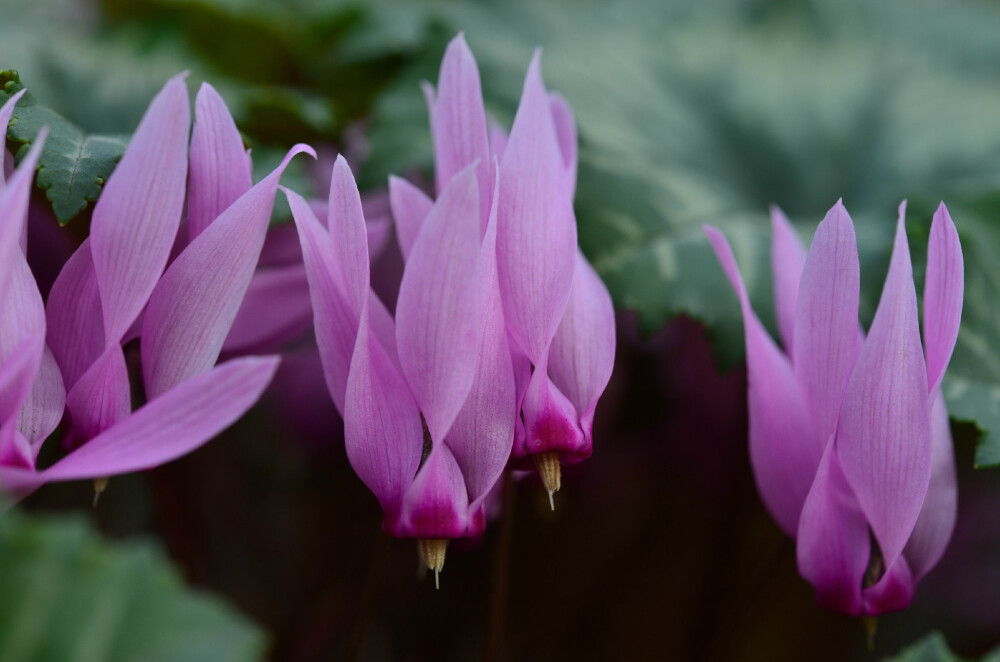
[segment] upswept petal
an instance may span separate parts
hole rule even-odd
[[[514,435],[514,423],[517,415],[514,377],[499,291],[496,266],[496,204],[499,183],[496,179],[489,223],[480,249],[481,291],[484,331],[474,380],[464,404],[447,434],[446,443],[461,468],[468,494],[467,501],[473,502],[472,508],[476,509],[500,477],[511,453]]]
[[[827,439],[835,432],[841,403],[861,346],[858,330],[858,315],[860,284],[860,269],[853,223],[839,200],[817,227],[802,273],[796,311],[792,363],[821,439]]]
[[[705,225],[705,232],[740,302],[744,322],[747,364],[750,457],[759,493],[771,514],[787,535],[795,537],[802,508],[811,487],[822,453],[820,441],[809,417],[804,397],[789,361],[769,336],[752,309],[730,246],[720,231]]]
[[[347,456],[354,470],[379,501],[384,513],[386,531],[392,530],[398,520],[404,494],[411,483],[420,464],[424,435],[418,408],[404,379],[370,330],[367,307],[363,310],[347,383],[343,413]]]
[[[128,416],[131,410],[131,396],[126,364],[121,346],[115,344],[108,347],[68,391],[66,398],[67,411],[72,425],[68,439],[70,446],[84,443]]]
[[[90,238],[92,255],[103,307],[106,344],[118,343],[145,305],[165,266],[178,229],[184,201],[190,116],[187,88],[182,74],[171,79],[152,101],[119,163],[105,185],[93,213]]]
[[[464,537],[467,533],[469,525],[469,501],[461,469],[447,446],[439,443],[427,457],[404,495],[399,521],[388,532],[397,536],[424,539],[448,539]],[[387,518],[386,525],[391,524]]]
[[[476,169],[479,197],[479,217],[481,221],[481,233],[485,231],[490,211],[493,182],[485,113],[478,68],[474,57],[463,36],[460,32],[449,44],[442,60],[432,121],[432,134],[434,145],[436,189],[439,195],[451,179],[471,164],[478,162]]]
[[[182,383],[151,401],[41,473],[43,480],[54,481],[101,477],[149,469],[185,455],[211,439],[238,419],[256,402],[272,378],[279,362],[278,357],[248,357],[229,361]]]
[[[844,472],[879,543],[886,567],[895,563],[914,527],[926,495],[931,474],[932,450],[926,368],[921,347],[916,298],[903,218],[905,211],[905,202],[901,207],[891,262],[879,305],[844,397],[837,438],[837,453]]]
[[[393,176],[389,176],[389,191],[392,214],[395,223],[397,240],[404,259],[407,260],[417,236],[434,203],[425,193],[405,179]]]
[[[557,451],[563,464],[572,464],[583,460],[591,455],[590,439],[585,437],[578,423],[580,416],[568,398],[561,392],[547,375],[547,365],[536,365],[526,389],[521,408],[524,418],[524,432],[523,445],[515,445],[513,453],[515,458]]]
[[[480,294],[480,245],[476,164],[472,164],[460,173],[445,187],[428,216],[413,246],[402,277],[396,309],[396,341],[401,367],[435,444],[442,442],[467,397],[474,378],[483,334]]]
[[[957,231],[946,207],[942,201],[933,217],[928,248],[928,256],[924,295],[924,342],[930,391],[934,391],[940,384],[952,354],[960,327],[964,288],[964,266],[962,250]]]
[[[567,196],[562,182],[564,170],[549,102],[540,73],[540,53],[536,52],[529,67],[521,100],[501,165],[501,181],[497,246],[500,289],[509,332],[536,367],[544,358],[568,301],[573,277],[577,239],[571,199]]]
[[[944,553],[953,531],[956,522],[958,490],[953,445],[949,420],[943,397],[938,389],[931,397],[932,469],[926,498],[912,533],[904,549],[903,554],[916,582],[935,566]]]
[[[491,157],[498,162],[502,162],[508,138],[508,134],[505,128],[491,118],[488,118],[488,136],[489,140]]]
[[[609,380],[613,369],[615,352],[615,320],[612,300],[604,284],[582,253],[578,251],[573,286],[566,311],[554,337],[550,351],[548,369],[553,382],[568,398],[578,412],[581,427],[587,439],[591,437],[592,421],[595,407]]]
[[[785,352],[788,356],[793,356],[794,347],[793,340],[799,288],[807,253],[794,229],[783,212],[776,206],[771,207],[772,228],[771,261],[774,284],[775,307],[778,327]]]
[[[302,335],[312,324],[312,308],[304,265],[300,262],[293,265],[255,271],[223,346],[223,353],[245,353],[275,346]]]
[[[797,562],[800,574],[814,586],[817,601],[824,607],[858,616],[862,607],[861,587],[870,556],[870,538],[867,522],[848,483],[844,477],[832,441],[827,446],[817,470],[815,480],[803,505],[796,537]]]
[[[17,103],[27,90],[22,88],[7,100],[0,109],[0,157],[4,157],[6,146],[6,138],[9,124],[12,114]],[[0,162],[0,191],[3,191],[6,185],[6,181],[5,174],[2,162]]]
[[[188,241],[192,241],[219,215],[252,187],[251,164],[240,134],[229,111],[220,95],[209,83],[203,83],[196,97],[195,112],[190,149],[190,168],[188,180]]]
[[[11,277],[12,269],[18,255],[22,254],[21,241],[25,231],[32,184],[37,163],[48,132],[47,128],[43,127],[30,150],[10,179],[6,188],[0,190],[0,300],[4,300]]]
[[[152,292],[144,315],[141,347],[143,375],[148,398],[154,398],[215,364],[251,280],[267,232],[279,179],[291,158],[301,152],[316,154],[306,145],[297,145],[291,149],[276,169],[227,208],[185,248],[169,267]]]
[[[575,119],[571,108],[562,96],[557,93],[549,93],[549,100],[558,142],[564,165],[565,173],[565,183],[570,200],[574,197],[576,185],[578,158],[578,139]]]
[[[345,159],[338,154],[333,170],[330,190],[328,228],[340,274],[338,280],[355,314],[359,316],[370,290],[370,261],[367,240],[367,230],[361,199],[355,179]]]
[[[92,259],[90,239],[86,239],[64,265],[53,285],[47,303],[47,340],[62,373],[65,385],[70,389],[102,353],[105,345],[102,318],[102,309],[96,275]]]
[[[33,275],[23,253],[18,250],[14,255],[9,266],[10,273],[6,295],[3,300],[3,307],[0,316],[0,361],[6,360],[17,345],[27,336],[37,334],[44,338],[45,332],[45,312],[43,302]]]
[[[331,237],[318,221],[306,201],[294,192],[283,188],[289,203],[299,234],[312,305],[314,327],[317,345],[324,369],[327,386],[338,410],[343,416],[347,383],[358,331],[360,310],[355,310],[351,302],[346,298],[340,278],[341,270]]]
[[[50,349],[46,346],[30,392],[20,411],[17,425],[19,430],[32,445],[36,458],[42,443],[57,427],[64,413],[66,393],[61,374]]]
[[[905,558],[901,555],[896,561],[882,576],[877,583],[862,590],[863,614],[870,616],[877,616],[885,613],[902,609],[911,603],[915,594],[916,582]]]
[[[0,364],[0,427],[5,425],[16,418],[18,412],[29,393],[44,349],[44,335],[40,333],[26,334],[13,348],[13,351]]]

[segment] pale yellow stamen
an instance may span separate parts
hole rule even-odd
[[[558,452],[546,452],[532,455],[534,461],[540,478],[549,495],[550,507],[554,512],[554,493],[560,490],[561,486],[561,467]]]
[[[418,542],[418,549],[421,557],[426,566],[435,573],[435,588],[439,590],[439,575],[444,565],[447,547],[449,541],[446,539],[420,539]]]

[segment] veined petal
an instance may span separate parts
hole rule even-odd
[[[18,256],[22,254],[21,240],[25,230],[31,189],[37,163],[48,132],[47,128],[43,127],[28,154],[10,179],[6,188],[0,190],[0,301],[5,299],[13,268]]]
[[[931,475],[932,451],[926,368],[921,347],[916,298],[903,218],[906,203],[901,208],[891,262],[879,305],[844,397],[837,436],[837,451],[845,476],[852,487],[878,541],[887,567],[895,563],[912,531],[924,501]]]
[[[449,44],[442,60],[437,89],[437,98],[434,106],[432,136],[434,140],[436,189],[439,194],[453,177],[470,165],[476,162],[476,178],[478,183],[480,231],[485,231],[490,211],[493,182],[485,113],[478,68],[475,59],[462,34],[458,34]]]
[[[400,287],[396,310],[396,342],[402,369],[435,444],[442,441],[466,399],[474,377],[483,331],[480,296],[478,191],[474,164],[461,172],[445,187],[423,225],[407,261]]]
[[[817,471],[815,480],[803,506],[796,539],[797,558],[800,574],[813,585],[818,602],[824,607],[857,616],[862,608],[861,586],[870,556],[870,540],[867,522],[843,474],[832,441],[827,446]]]
[[[540,73],[540,53],[536,52],[528,71],[521,100],[501,165],[501,182],[497,246],[500,287],[508,330],[535,366],[543,361],[567,304],[573,277],[577,240],[575,220],[570,199],[563,184],[564,167],[548,98]]]
[[[324,369],[327,386],[338,410],[343,416],[348,377],[357,337],[360,313],[346,296],[340,278],[341,268],[330,236],[316,218],[307,202],[297,194],[287,189],[282,189],[286,194],[299,234],[312,305],[314,326],[317,345]]]
[[[49,295],[46,312],[47,322],[47,340],[62,373],[65,386],[70,389],[97,359],[105,348],[100,295],[92,258],[90,240],[86,239],[67,261],[54,283]]]
[[[363,312],[346,387],[345,404],[343,408],[346,452],[353,469],[380,502],[385,516],[387,530],[391,529],[399,515],[404,495],[419,467],[423,445],[423,429],[418,408],[403,378],[369,329],[367,307]]]
[[[554,337],[549,356],[549,374],[553,382],[568,398],[579,414],[581,427],[589,443],[591,437],[592,421],[595,407],[610,378],[614,363],[615,349],[615,320],[612,300],[604,284],[582,253],[578,251],[573,286],[566,311]]]
[[[0,425],[4,425],[8,421],[14,419],[22,404],[29,393],[37,371],[44,345],[44,335],[40,333],[32,333],[24,336],[13,349],[9,356],[0,363]]]
[[[842,203],[838,201],[817,228],[802,273],[796,312],[792,362],[821,438],[827,440],[836,430],[837,420],[845,391],[860,350],[861,342],[858,332],[858,318],[860,274],[856,239],[853,224]]]
[[[10,275],[6,295],[3,300],[3,309],[0,315],[0,361],[6,360],[26,336],[37,335],[44,338],[45,332],[45,312],[41,296],[33,275],[23,253],[18,250],[13,256],[9,267]]]
[[[547,376],[547,367],[543,364],[535,367],[526,389],[521,409],[524,419],[524,431],[523,446],[515,444],[513,455],[519,458],[549,452],[559,452],[561,464],[572,464],[583,460],[590,456],[592,450],[589,439],[585,437],[578,423],[580,416],[570,401]]]
[[[775,304],[778,326],[786,355],[793,356],[793,341],[799,287],[806,260],[806,251],[794,229],[785,215],[776,205],[771,210],[772,228],[771,263],[774,282]]]
[[[0,466],[0,508],[0,516],[4,513],[6,509],[14,505],[40,487],[45,481],[40,475],[32,469],[24,467],[12,467]]]
[[[769,511],[786,534],[795,538],[803,505],[812,485],[822,453],[822,446],[808,413],[804,397],[789,361],[771,339],[753,311],[729,244],[717,229],[706,226],[705,231],[722,266],[739,299],[744,322],[747,364],[750,457],[759,493]]]
[[[916,582],[936,565],[945,551],[953,531],[957,515],[957,501],[958,493],[953,444],[948,415],[943,398],[939,389],[931,394],[932,471],[926,497],[912,533],[902,553]]]
[[[21,89],[8,99],[0,109],[0,158],[5,154],[7,133],[10,120],[15,107],[20,98],[26,93],[27,89]],[[3,191],[6,186],[6,182],[4,170],[2,161],[0,164],[0,191]]]
[[[188,181],[188,240],[192,241],[217,217],[252,187],[251,164],[239,132],[229,111],[220,95],[209,83],[203,83],[197,95],[195,103],[195,115],[190,148],[190,169]]]
[[[491,118],[488,118],[488,134],[491,158],[498,162],[502,162],[508,138],[508,134],[505,128]]]
[[[277,357],[249,357],[230,361],[182,383],[150,402],[41,473],[46,481],[103,477],[149,469],[187,454],[211,439],[243,415],[257,400],[273,376],[278,364]]]
[[[128,416],[131,410],[131,396],[126,364],[121,346],[115,344],[109,346],[69,390],[66,397],[66,404],[72,427],[69,438],[70,446],[86,442]]]
[[[408,259],[410,252],[418,234],[434,203],[424,192],[406,180],[393,176],[389,176],[389,191],[392,214],[395,223],[397,238],[404,260]]]
[[[405,494],[399,519],[395,526],[385,529],[394,536],[424,539],[452,539],[466,536],[469,525],[469,500],[459,465],[446,445],[440,443],[429,454]],[[387,519],[386,525],[391,525]]]
[[[863,614],[870,616],[877,616],[885,613],[902,609],[910,604],[915,594],[916,582],[904,556],[899,556],[896,561],[883,575],[877,583],[864,589],[862,593],[863,607]]]
[[[565,182],[570,200],[575,194],[577,173],[578,149],[578,140],[575,119],[570,106],[562,96],[556,93],[549,93],[549,100],[558,142],[565,169]]]
[[[291,158],[302,151],[314,154],[309,146],[299,145],[291,150],[275,170],[231,205],[188,245],[169,267],[152,292],[144,315],[141,348],[143,374],[147,396],[152,399],[215,364],[251,280],[267,232],[279,179]]]
[[[40,364],[30,391],[20,410],[17,427],[32,445],[36,457],[43,441],[55,430],[64,413],[66,393],[61,374],[50,349],[46,346],[42,355]]]
[[[930,391],[934,391],[940,384],[952,354],[960,327],[964,288],[964,266],[962,250],[957,231],[943,202],[934,214],[928,248],[928,258],[924,294],[924,342]]]
[[[464,404],[447,434],[446,443],[461,468],[468,494],[466,500],[473,502],[473,511],[482,502],[500,477],[511,453],[514,435],[514,426],[517,415],[514,377],[499,291],[496,267],[496,203],[498,179],[496,179],[489,224],[480,249],[481,288],[480,295],[483,303],[484,331],[474,380]]]
[[[178,230],[184,200],[190,115],[187,90],[183,74],[171,79],[151,103],[119,163],[105,185],[93,213],[90,238],[92,255],[103,307],[105,337],[108,344],[117,343],[141,311],[164,269]]]
[[[333,170],[330,190],[328,228],[340,274],[338,280],[355,313],[358,317],[370,290],[370,261],[367,240],[367,229],[360,195],[353,175],[345,159],[338,155]]]
[[[304,265],[299,264],[255,271],[223,346],[223,353],[247,353],[266,347],[272,347],[301,335],[309,328],[312,322],[312,308]]]

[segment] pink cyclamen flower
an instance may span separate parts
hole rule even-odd
[[[592,428],[595,406],[610,378],[614,360],[615,333],[613,304],[605,286],[578,248],[573,204],[577,167],[577,134],[571,109],[559,95],[547,93],[541,76],[540,51],[533,55],[510,136],[486,122],[477,63],[461,34],[451,41],[442,62],[437,91],[425,84],[430,112],[438,191],[459,170],[477,161],[476,176],[480,192],[480,218],[484,229],[491,206],[497,207],[497,253],[498,283],[514,370],[518,406],[512,455],[517,466],[535,464],[550,495],[560,487],[560,463],[573,463],[589,457],[592,449]],[[404,203],[392,205],[401,237],[405,237],[415,215]],[[498,195],[488,197],[493,179],[499,175]]]
[[[177,234],[184,199],[190,119],[184,75],[171,79],[152,102],[94,208],[90,236],[72,256],[53,285],[47,304],[47,339],[64,382],[71,454],[42,473],[45,480],[108,476],[155,466],[196,449],[242,415],[258,398],[276,370],[277,358],[244,358],[213,367],[248,286],[266,233],[279,176],[290,158],[309,147],[295,146],[278,169],[232,202],[193,238],[164,272]],[[129,377],[122,344],[139,336],[146,404],[133,413]]]
[[[930,237],[924,301],[924,343],[922,348],[916,296],[904,223],[905,203],[901,204],[892,258],[875,318],[866,338],[858,328],[860,274],[854,225],[839,201],[819,225],[807,256],[782,212],[774,209],[772,255],[778,325],[786,351],[779,350],[753,312],[732,252],[721,232],[706,225],[705,231],[741,303],[746,336],[750,456],[761,497],[780,527],[796,540],[799,571],[815,587],[817,600],[826,607],[854,615],[873,616],[907,606],[913,598],[917,582],[936,564],[945,550],[955,522],[957,489],[951,436],[940,384],[958,336],[963,294],[963,257],[957,233],[943,202],[934,215]]]
[[[357,187],[346,161],[339,158],[333,170],[327,231],[316,218],[310,205],[294,192],[286,191],[300,235],[313,304],[316,337],[330,395],[344,419],[346,450],[353,469],[378,498],[384,514],[383,530],[390,535],[418,539],[424,560],[437,573],[442,568],[447,540],[481,533],[485,524],[482,504],[506,463],[513,432],[514,396],[510,359],[488,340],[502,334],[502,319],[495,301],[495,212],[484,236],[480,235],[479,202],[474,165],[455,175],[421,221],[411,243],[404,240],[405,267],[394,320],[371,288],[365,222]]]

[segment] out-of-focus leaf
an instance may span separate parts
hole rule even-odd
[[[973,661],[955,654],[951,651],[943,635],[938,632],[932,632],[917,642],[901,651],[898,655],[891,658],[885,658],[883,662],[973,662]],[[977,662],[1000,662],[1000,650],[996,650],[980,658]]]
[[[188,590],[157,548],[145,543],[105,544],[81,518],[29,518],[14,512],[0,518],[0,657],[1,662],[66,662],[72,660],[101,660],[107,662],[249,662],[263,659],[264,639],[260,631],[233,610],[214,598]]]
[[[89,135],[57,113],[38,103],[30,93],[26,93],[15,108],[8,131],[8,143],[12,149],[25,149],[33,143],[42,127],[49,126],[49,135],[40,158],[36,184],[44,190],[60,223],[66,223],[84,209],[88,203],[96,200],[102,187],[123,153],[128,139],[119,136]],[[0,71],[0,105],[23,87],[16,71]]]

